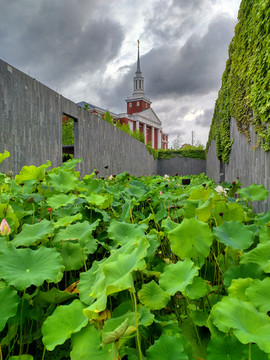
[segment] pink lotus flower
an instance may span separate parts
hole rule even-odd
[[[0,232],[2,236],[5,236],[10,234],[11,230],[11,229],[8,223],[5,219],[3,219],[0,225]]]

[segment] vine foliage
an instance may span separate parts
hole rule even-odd
[[[235,35],[229,46],[229,57],[227,61],[225,70],[222,77],[222,85],[216,101],[214,112],[207,145],[208,150],[212,140],[216,140],[217,155],[224,163],[229,163],[229,155],[233,141],[230,137],[230,118],[235,118],[239,132],[245,134],[250,140],[250,126],[252,126],[257,134],[258,144],[263,150],[270,151],[270,132],[269,128],[270,118],[270,91],[269,87],[270,79],[270,11],[269,0],[242,0],[239,11],[238,16],[239,21],[235,29]]]

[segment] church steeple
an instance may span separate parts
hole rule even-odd
[[[145,95],[144,92],[144,80],[140,67],[140,62],[139,45],[140,41],[138,39],[138,49],[137,66],[137,70],[135,74],[133,85],[134,84],[133,96],[134,95]]]

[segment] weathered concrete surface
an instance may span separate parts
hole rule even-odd
[[[198,175],[206,172],[206,160],[197,159],[191,158],[187,158],[175,156],[176,157],[174,157],[170,159],[160,159],[158,162],[158,166],[157,173],[160,175],[164,176],[165,174],[169,175],[173,175],[177,173],[178,173],[179,176],[190,175]]]
[[[4,160],[0,166],[0,172],[11,170],[16,174],[26,165],[34,165],[39,166],[48,160],[52,161],[52,166],[60,166],[62,162],[62,114],[66,114],[75,119],[75,133],[74,156],[84,160],[79,166],[82,175],[89,174],[95,169],[100,170],[100,177],[127,171],[135,175],[156,174],[157,163],[146,149],[145,145],[108,123],[100,119],[37,81],[1,60],[0,61],[0,152],[2,153],[7,149],[10,153],[10,158]],[[103,168],[108,165],[108,169]]]
[[[254,183],[265,186],[270,192],[270,152],[266,152],[260,148],[256,148],[257,137],[252,127],[250,130],[251,140],[249,143],[247,138],[237,130],[236,121],[232,118],[230,128],[230,134],[231,140],[234,136],[234,140],[229,158],[229,164],[225,164],[225,180],[230,182],[239,177],[239,181],[243,184],[243,188]],[[215,161],[216,151],[215,144],[213,141],[209,148],[207,156],[207,175],[215,179],[218,179],[220,175],[217,158]],[[254,202],[253,207],[256,212],[267,212],[270,208],[270,195],[264,202]]]

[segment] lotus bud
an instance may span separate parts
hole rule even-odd
[[[8,223],[5,219],[3,219],[0,225],[0,232],[2,236],[5,236],[10,234],[11,230],[11,229]]]

